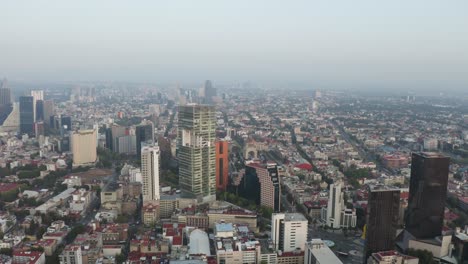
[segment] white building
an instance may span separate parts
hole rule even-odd
[[[356,226],[357,218],[355,211],[351,209],[347,209],[344,202],[344,195],[341,189],[341,184],[340,183],[336,184],[331,184],[329,193],[328,206],[323,208],[322,207],[321,217],[326,226],[336,229],[343,228],[353,228]]]
[[[343,264],[340,260],[326,244],[320,239],[313,239],[306,244],[306,250],[304,258],[304,264]]]
[[[189,254],[192,255],[202,255],[209,256],[211,255],[210,250],[210,246],[209,239],[207,233],[199,229],[195,229],[190,233],[189,240]]]
[[[44,91],[42,90],[31,90],[31,95],[33,98],[33,106],[34,118],[34,122],[36,121],[37,113],[36,114],[36,109],[37,101],[42,100],[43,102],[44,98]]]
[[[143,146],[141,152],[141,169],[143,184],[142,188],[143,198],[143,202],[152,201],[156,201],[160,199],[159,181],[160,171],[160,151],[158,146]]]
[[[143,183],[141,170],[138,168],[133,168],[129,170],[129,178],[130,182],[138,182]]]
[[[72,194],[72,200],[70,203],[70,207],[71,211],[78,212],[82,214],[86,213],[86,209],[87,210],[92,198],[91,196],[91,192],[85,190],[84,188],[77,190]]]
[[[83,264],[81,246],[77,245],[67,245],[62,252],[63,253],[59,256],[61,264]]]
[[[71,138],[71,146],[73,157],[73,167],[81,166],[92,165],[96,162],[97,158],[97,131],[93,129],[94,130],[82,130],[73,132]]]
[[[308,228],[308,221],[302,214],[298,213],[277,213],[272,215],[271,238],[274,244],[275,250],[280,250],[283,252],[290,252],[298,250],[304,251],[306,240],[307,242]]]

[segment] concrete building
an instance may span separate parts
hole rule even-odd
[[[247,225],[250,229],[255,230],[257,229],[257,216],[255,212],[248,211],[243,209],[211,209],[206,213],[209,220],[209,227],[214,228],[215,224],[222,221],[234,223]]]
[[[73,167],[81,166],[92,165],[96,162],[97,158],[97,131],[93,129],[94,130],[81,130],[72,132],[71,141],[72,141],[71,148],[73,156]]]
[[[136,140],[136,136],[134,135],[124,135],[126,136],[121,136],[116,138],[115,141],[115,152],[119,153],[120,154],[133,154],[137,151]]]
[[[71,244],[73,245],[67,245],[63,250],[59,257],[60,261],[60,264],[83,264],[81,246]]]
[[[153,145],[155,143],[154,134],[154,125],[151,121],[147,120],[144,120],[140,125],[136,126],[136,152],[139,159],[141,157],[141,153],[142,145],[143,144]]]
[[[50,121],[50,117],[54,115],[55,109],[55,105],[53,100],[44,100],[44,105],[43,109],[44,113],[43,112],[44,120],[45,124],[46,124],[50,126],[51,125]]]
[[[211,255],[210,250],[210,244],[209,239],[207,233],[199,229],[195,229],[190,233],[189,238],[189,254],[192,255],[202,255],[209,256]]]
[[[418,264],[420,260],[416,257],[409,256],[401,254],[399,252],[392,250],[388,251],[384,251],[373,253],[372,254],[367,260],[367,264]]]
[[[143,184],[142,188],[143,198],[143,202],[152,201],[156,201],[160,199],[159,181],[160,173],[160,151],[158,146],[144,146],[141,151],[141,169]]]
[[[343,264],[340,260],[326,244],[320,239],[312,239],[311,241],[306,243],[306,250],[304,258],[304,264]]]
[[[190,105],[179,106],[178,123],[178,147],[179,169],[179,181],[183,197],[190,198],[197,198],[199,202],[208,202],[216,200],[216,167],[215,144],[215,132],[216,126],[215,111],[213,106],[192,104]]]
[[[328,206],[322,208],[321,218],[325,225],[331,228],[337,229],[342,228],[352,228],[356,226],[357,218],[354,210],[346,208],[344,201],[344,195],[341,189],[341,182],[336,184],[331,184],[329,193]]]
[[[271,238],[273,242],[275,250],[280,250],[283,252],[292,252],[297,250],[304,251],[308,233],[308,221],[302,214],[298,213],[278,213],[272,215],[271,234]]]
[[[45,264],[45,254],[44,252],[36,251],[32,251],[18,250],[13,253],[13,262],[11,263],[20,264]]]
[[[224,191],[226,190],[228,184],[229,162],[229,155],[228,151],[229,149],[229,145],[228,141],[221,140],[217,140],[219,141],[216,141],[216,186],[217,190]]]
[[[41,111],[43,111],[43,105],[44,95],[44,91],[42,90],[31,90],[31,92],[30,93],[33,98],[34,122],[36,122],[38,114],[39,116],[43,116],[42,113],[38,113],[37,105],[39,101],[43,101],[39,104],[42,104],[42,108]]]
[[[151,226],[155,224],[158,220],[159,222],[160,216],[159,201],[154,202],[144,203],[141,211],[142,213],[142,220],[143,224],[147,226]]]

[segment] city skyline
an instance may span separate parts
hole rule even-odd
[[[333,3],[301,1],[288,5],[278,1],[237,1],[233,3],[221,3],[217,1],[164,3],[159,1],[145,1],[139,5],[116,1],[89,4],[86,0],[71,4],[56,1],[45,6],[40,0],[26,6],[16,1],[2,4],[4,19],[9,22],[0,25],[4,37],[0,47],[0,74],[12,80],[31,81],[129,81],[195,82],[202,76],[209,76],[217,82],[241,81],[297,83],[303,86],[318,86],[325,89],[366,89],[451,90],[463,90],[468,85],[468,52],[464,47],[468,46],[468,19],[462,10],[466,10],[467,3],[463,1],[444,3],[437,1],[395,1],[384,3],[365,1],[358,3]]]

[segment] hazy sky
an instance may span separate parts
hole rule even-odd
[[[299,82],[330,87],[358,86],[426,88],[468,88],[468,0],[396,0],[386,1],[364,0],[323,1],[247,0],[194,0],[180,1],[174,0],[158,1],[154,0],[124,1],[113,0],[43,1],[0,0],[0,75],[13,80],[55,80],[60,81],[93,80],[146,81],[201,81],[207,79],[223,82],[239,80]]]

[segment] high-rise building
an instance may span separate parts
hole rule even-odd
[[[136,126],[136,152],[139,159],[141,154],[142,145],[147,144],[151,145],[155,143],[154,136],[154,125],[151,121],[145,120],[140,125]]]
[[[50,117],[54,115],[54,107],[55,109],[54,101],[52,100],[44,100],[43,103],[43,115],[44,121],[47,125],[51,126]]]
[[[114,144],[115,152],[119,153],[120,154],[135,154],[136,152],[136,136],[134,135],[124,135],[126,136],[121,136],[116,138]]]
[[[340,222],[341,218],[341,211],[343,207],[344,200],[343,199],[343,195],[341,191],[341,184],[331,184],[330,187],[328,203],[327,210],[327,217],[326,222],[327,220],[327,226],[331,227],[332,228],[340,228],[341,226]]]
[[[304,264],[343,264],[340,260],[335,254],[325,243],[325,242],[320,239],[313,239],[306,244],[306,250],[304,258]]]
[[[365,245],[365,260],[369,258],[372,253],[383,251],[394,250],[399,220],[400,194],[400,190],[395,188],[384,186],[371,186],[369,190],[368,202]]]
[[[160,151],[158,146],[143,146],[141,153],[141,171],[143,183],[142,188],[143,198],[143,202],[159,201],[160,197],[159,185],[160,167]]]
[[[229,147],[228,141],[223,140],[220,140],[216,141],[216,186],[217,190],[224,191],[226,190],[228,183],[229,161],[228,159],[229,155],[228,153]]]
[[[11,105],[12,102],[11,97],[11,91],[7,84],[7,82],[8,81],[4,80],[0,82],[0,105]]]
[[[245,173],[237,187],[239,195],[247,199],[255,201],[256,204],[272,208],[276,212],[280,212],[281,202],[281,190],[280,179],[277,164],[273,163],[262,164],[258,163],[248,163],[245,168]]]
[[[40,100],[44,100],[44,91],[42,90],[31,90],[31,95],[36,101]]]
[[[31,90],[31,96],[33,97],[33,101],[34,117],[34,121],[36,121],[37,111],[37,102],[39,101],[43,101],[44,99],[44,94],[43,90]]]
[[[72,127],[72,121],[70,116],[61,116],[61,129],[63,129],[65,131],[71,131]]]
[[[0,126],[5,124],[4,123],[13,111],[14,106],[13,105],[11,99],[11,93],[10,88],[7,87],[7,82],[5,79],[4,81],[0,81]]]
[[[31,96],[22,96],[19,98],[20,112],[20,134],[28,134],[32,135],[34,132],[34,98]]]
[[[38,138],[42,135],[43,137],[45,134],[44,122],[43,121],[39,121],[34,123],[34,130],[36,138]]]
[[[206,80],[202,90],[201,95],[204,99],[203,103],[210,104],[211,104],[214,102],[213,97],[217,96],[217,91],[215,87],[213,87],[212,83],[210,80]]]
[[[36,102],[35,111],[35,115],[36,121],[43,121],[44,119],[44,102],[43,100],[39,100],[37,101]]]
[[[356,227],[357,217],[354,209],[346,208],[344,200],[344,194],[341,189],[341,183],[337,183],[335,184],[331,184],[329,193],[328,206],[322,208],[321,215],[322,221],[324,221],[328,227],[337,229],[340,228],[345,228]]]
[[[271,238],[273,242],[275,250],[280,250],[283,252],[292,252],[297,250],[304,251],[307,239],[308,233],[308,221],[302,214],[298,213],[275,213],[272,215],[271,232]]]
[[[196,198],[202,202],[212,201],[216,199],[216,171],[215,142],[215,132],[216,126],[215,111],[213,106],[192,104],[190,105],[179,106],[178,123],[178,147],[179,169],[179,181],[182,193],[182,196],[189,198]]]
[[[440,154],[431,152],[412,153],[411,173],[408,206],[405,218],[405,229],[413,236],[418,239],[433,238],[441,235],[443,224],[445,204],[447,196],[447,190],[449,167],[450,162],[449,158]]]
[[[73,156],[73,167],[91,165],[95,163],[97,159],[97,131],[94,129],[90,130],[81,130],[72,132],[71,141],[71,148]]]

